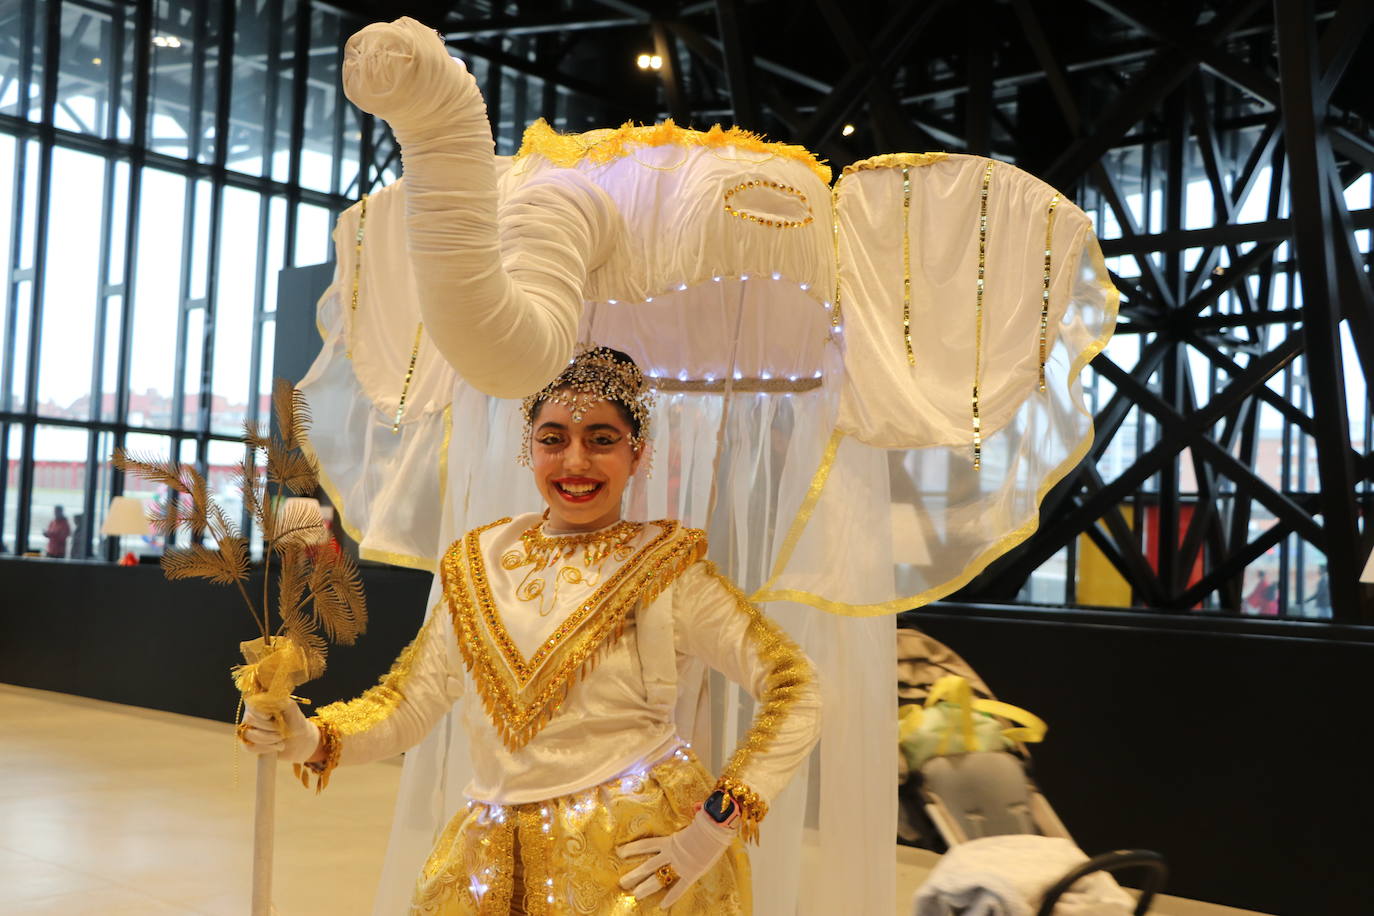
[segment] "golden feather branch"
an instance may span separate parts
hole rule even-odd
[[[246,590],[251,574],[250,544],[228,513],[213,499],[206,478],[193,467],[167,458],[118,450],[111,460],[120,471],[171,490],[167,503],[153,508],[148,517],[156,532],[170,539],[180,530],[191,534],[190,546],[166,548],[161,562],[169,580],[198,579],[237,587],[267,647],[274,636],[290,638],[307,658],[311,679],[323,673],[328,642],[351,645],[366,627],[366,599],[355,562],[327,544],[320,514],[301,504],[283,506],[265,490],[270,484],[280,493],[309,494],[318,489],[318,470],[312,458],[302,450],[310,424],[310,409],[302,393],[281,378],[274,383],[272,402],[278,432],[267,435],[245,422],[243,438],[246,453],[234,472],[234,484],[263,538],[263,595],[259,607]],[[277,558],[275,610],[272,602],[273,556]],[[208,536],[214,547],[201,543]]]

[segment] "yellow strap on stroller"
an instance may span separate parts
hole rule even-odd
[[[959,728],[965,750],[974,751],[981,749],[975,733],[973,712],[982,712],[1015,722],[1016,726],[1002,728],[1001,734],[1009,740],[1030,743],[1042,741],[1047,731],[1047,723],[1028,711],[1010,704],[992,700],[974,698],[970,686],[965,678],[957,675],[947,675],[934,684],[923,705],[928,708],[944,699],[959,709]],[[924,716],[920,707],[908,706],[903,709],[899,726],[899,738],[904,739],[919,729]],[[946,729],[936,750],[937,755],[947,754],[953,729]]]

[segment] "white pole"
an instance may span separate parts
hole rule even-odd
[[[254,821],[254,848],[252,886],[252,916],[271,916],[272,911],[271,896],[274,832],[276,753],[259,755],[257,762],[256,795]]]

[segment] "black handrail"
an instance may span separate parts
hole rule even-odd
[[[1147,850],[1119,850],[1098,855],[1084,862],[1067,873],[1046,891],[1036,916],[1052,916],[1054,908],[1060,899],[1079,879],[1098,871],[1115,872],[1121,870],[1140,867],[1147,871],[1134,912],[1135,916],[1146,916],[1156,894],[1163,886],[1168,874],[1167,864],[1160,854]]]

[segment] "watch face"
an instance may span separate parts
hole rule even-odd
[[[703,806],[710,817],[718,823],[722,823],[728,819],[734,810],[734,803],[723,791],[717,790],[708,797]]]

